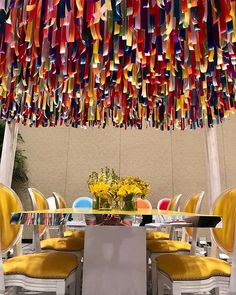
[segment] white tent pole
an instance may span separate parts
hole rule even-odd
[[[10,124],[6,122],[4,136],[2,152],[1,158],[0,169],[0,183],[2,183],[7,186],[11,187],[13,171],[14,166],[15,154],[17,142],[17,138],[19,126],[20,125],[14,122],[16,121],[12,121]]]
[[[206,134],[207,154],[208,168],[209,190],[210,204],[212,207],[212,205],[221,192],[220,169],[218,151],[216,128],[206,128]],[[234,244],[232,262],[232,268],[230,281],[229,294],[232,295],[236,295],[236,286],[235,282],[236,276],[236,241],[235,239]],[[216,256],[217,252],[216,245],[212,246],[212,250],[211,254],[212,256]],[[236,235],[236,230],[235,232],[235,237]]]
[[[207,158],[207,162],[208,186],[208,196],[209,206],[211,209],[213,205],[218,196],[220,195],[221,191],[221,186],[220,167],[219,162],[218,147],[217,136],[216,127],[212,128],[205,128],[206,132],[206,140]],[[218,250],[216,246],[212,240],[211,255],[212,256],[217,257],[218,255]]]
[[[220,168],[219,161],[218,148],[217,135],[216,131],[216,127],[212,128],[205,128],[206,130],[206,134],[207,154],[207,158],[208,164],[207,162],[208,170],[209,190],[209,196],[210,206],[212,207],[213,204],[221,192],[221,187]]]

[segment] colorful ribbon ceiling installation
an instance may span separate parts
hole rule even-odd
[[[236,108],[236,1],[226,0],[51,0],[0,0],[0,117],[9,121],[13,119],[31,126],[54,126],[58,125],[89,126],[142,127],[148,125],[161,129],[190,128],[209,126],[220,122]]]

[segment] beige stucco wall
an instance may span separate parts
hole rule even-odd
[[[22,147],[26,152],[29,180],[29,185],[37,188],[47,196],[53,191],[57,191],[64,195],[69,206],[77,196],[88,195],[87,182],[88,175],[93,171],[106,166],[114,168],[122,176],[127,175],[140,176],[150,183],[151,189],[149,198],[154,206],[161,197],[170,196],[180,192],[184,194],[183,204],[189,195],[201,190],[206,191],[206,199],[202,210],[208,212],[207,200],[208,186],[206,163],[206,150],[205,129],[168,132],[163,132],[150,128],[139,130],[126,130],[109,127],[105,129],[90,128],[86,129],[66,127],[58,128],[31,128],[20,126],[20,132],[25,142]],[[217,127],[221,173],[222,190],[236,184],[236,134],[235,130],[236,124],[236,116],[231,116],[225,123]]]
[[[129,175],[142,177],[150,183],[151,189],[149,199],[155,207],[158,200],[165,196],[171,196],[178,193],[183,193],[182,209],[186,200],[190,195],[203,189],[206,193],[202,208],[203,213],[209,213],[208,198],[208,183],[206,161],[206,133],[205,129],[168,132],[162,132],[151,128],[140,130],[129,130],[117,129],[112,127],[104,129],[77,129],[64,127],[60,128],[31,128],[20,126],[20,132],[25,142],[22,146],[27,156],[27,162],[29,181],[29,186],[36,187],[48,197],[54,191],[60,192],[66,199],[69,207],[77,196],[88,195],[87,186],[88,175],[93,171],[105,166],[112,167],[121,176]],[[236,116],[231,116],[224,124],[217,126],[217,133],[221,174],[221,180],[222,190],[236,184]],[[30,209],[30,205],[26,188],[21,188],[21,198],[25,207]],[[32,238],[32,233],[28,226],[24,232],[24,238]],[[199,229],[199,235],[210,238],[208,230]]]

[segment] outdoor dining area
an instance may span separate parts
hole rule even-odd
[[[0,0],[0,238],[1,248],[0,271],[0,294],[115,295],[166,295],[195,294],[236,295],[236,245],[235,238],[236,204],[236,135],[234,131],[236,124],[236,1],[229,0]]]
[[[59,193],[55,192],[48,199],[38,190],[34,188],[28,189],[30,199],[32,203],[32,211],[24,211],[20,200],[15,192],[7,186],[0,185],[1,203],[2,252],[7,253],[16,245],[15,250],[17,255],[11,258],[3,259],[4,278],[2,287],[17,287],[15,291],[20,294],[22,287],[28,290],[50,292],[61,294],[81,294],[108,294],[116,287],[115,294],[121,294],[125,292],[132,294],[165,294],[168,290],[173,294],[204,292],[213,290],[218,294],[230,294],[229,287],[235,285],[231,273],[232,264],[218,258],[210,257],[200,253],[202,249],[197,246],[197,231],[199,227],[211,228],[213,236],[218,246],[228,254],[233,252],[235,219],[236,188],[229,189],[221,194],[213,206],[212,215],[199,214],[205,192],[200,192],[189,197],[182,213],[179,210],[182,193],[173,197],[165,210],[157,208],[153,209],[151,203],[144,198],[149,186],[138,178],[133,178],[133,184],[120,184],[114,179],[110,179],[115,175],[106,168],[107,173],[104,179],[103,169],[89,184],[91,190],[103,184],[120,186],[119,192],[123,192],[123,186],[138,193],[138,184],[145,189],[141,199],[130,193],[122,198],[123,203],[127,197],[129,207],[131,197],[135,208],[124,208],[117,206],[110,208],[99,207],[97,202],[106,195],[104,190],[100,196],[96,189],[95,199],[87,197],[79,197],[74,202],[72,208],[67,207],[65,199]],[[122,222],[112,222],[108,216],[120,216],[139,217],[152,216],[151,222],[141,226],[139,218],[137,224],[134,217],[131,226],[121,226]],[[34,227],[33,242],[30,246],[30,252],[22,254],[22,249],[26,252],[21,243],[23,226],[31,225]],[[82,216],[103,216],[103,223],[95,225],[89,225],[75,217]],[[48,229],[53,225],[57,234],[50,238]],[[180,228],[182,232],[182,240],[178,238]],[[120,183],[125,183],[127,179],[123,178]],[[184,231],[187,235],[184,239]]]

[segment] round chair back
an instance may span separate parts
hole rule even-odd
[[[15,192],[10,188],[2,184],[0,184],[0,222],[1,244],[1,249],[3,253],[7,253],[10,249],[12,249],[15,244],[21,239],[23,227],[22,225],[14,224],[10,224],[11,213],[13,212],[22,211],[23,207],[20,200]]]
[[[163,198],[159,200],[157,204],[157,209],[162,210],[167,210],[168,207],[171,201],[171,199],[169,198]]]
[[[202,192],[195,194],[189,198],[187,202],[183,211],[185,212],[192,213],[196,213],[196,214],[200,213],[201,206],[204,195],[204,194],[203,190]],[[186,227],[185,230],[189,236],[192,236],[193,234],[193,228],[189,227]]]
[[[230,255],[233,251],[234,241],[235,237],[235,233],[236,211],[236,186],[223,192],[217,199],[213,205],[213,214],[218,215],[222,217],[222,228],[215,228],[211,229],[212,235],[213,233],[213,238],[219,248]]]
[[[67,208],[67,205],[65,200],[63,196],[57,192],[54,192],[52,193],[54,198],[55,198],[56,205],[58,209]]]
[[[51,196],[47,198],[47,201],[49,209],[52,210],[58,209],[57,204],[55,200],[54,196]]]
[[[44,195],[38,190],[34,188],[28,188],[28,190],[30,197],[33,209],[34,210],[45,210],[49,209],[49,206],[47,201]],[[39,236],[41,237],[45,232],[47,228],[47,225],[40,225],[38,226],[39,230]]]
[[[72,205],[72,208],[92,208],[93,204],[93,202],[92,198],[88,197],[77,197],[79,198],[75,199]]]
[[[139,198],[137,198],[137,207],[138,211],[140,209],[152,209],[152,205],[151,205],[150,201]]]
[[[180,202],[182,195],[183,194],[177,194],[179,195],[175,195],[171,200],[168,206],[167,210],[173,211],[177,211],[179,210]]]

